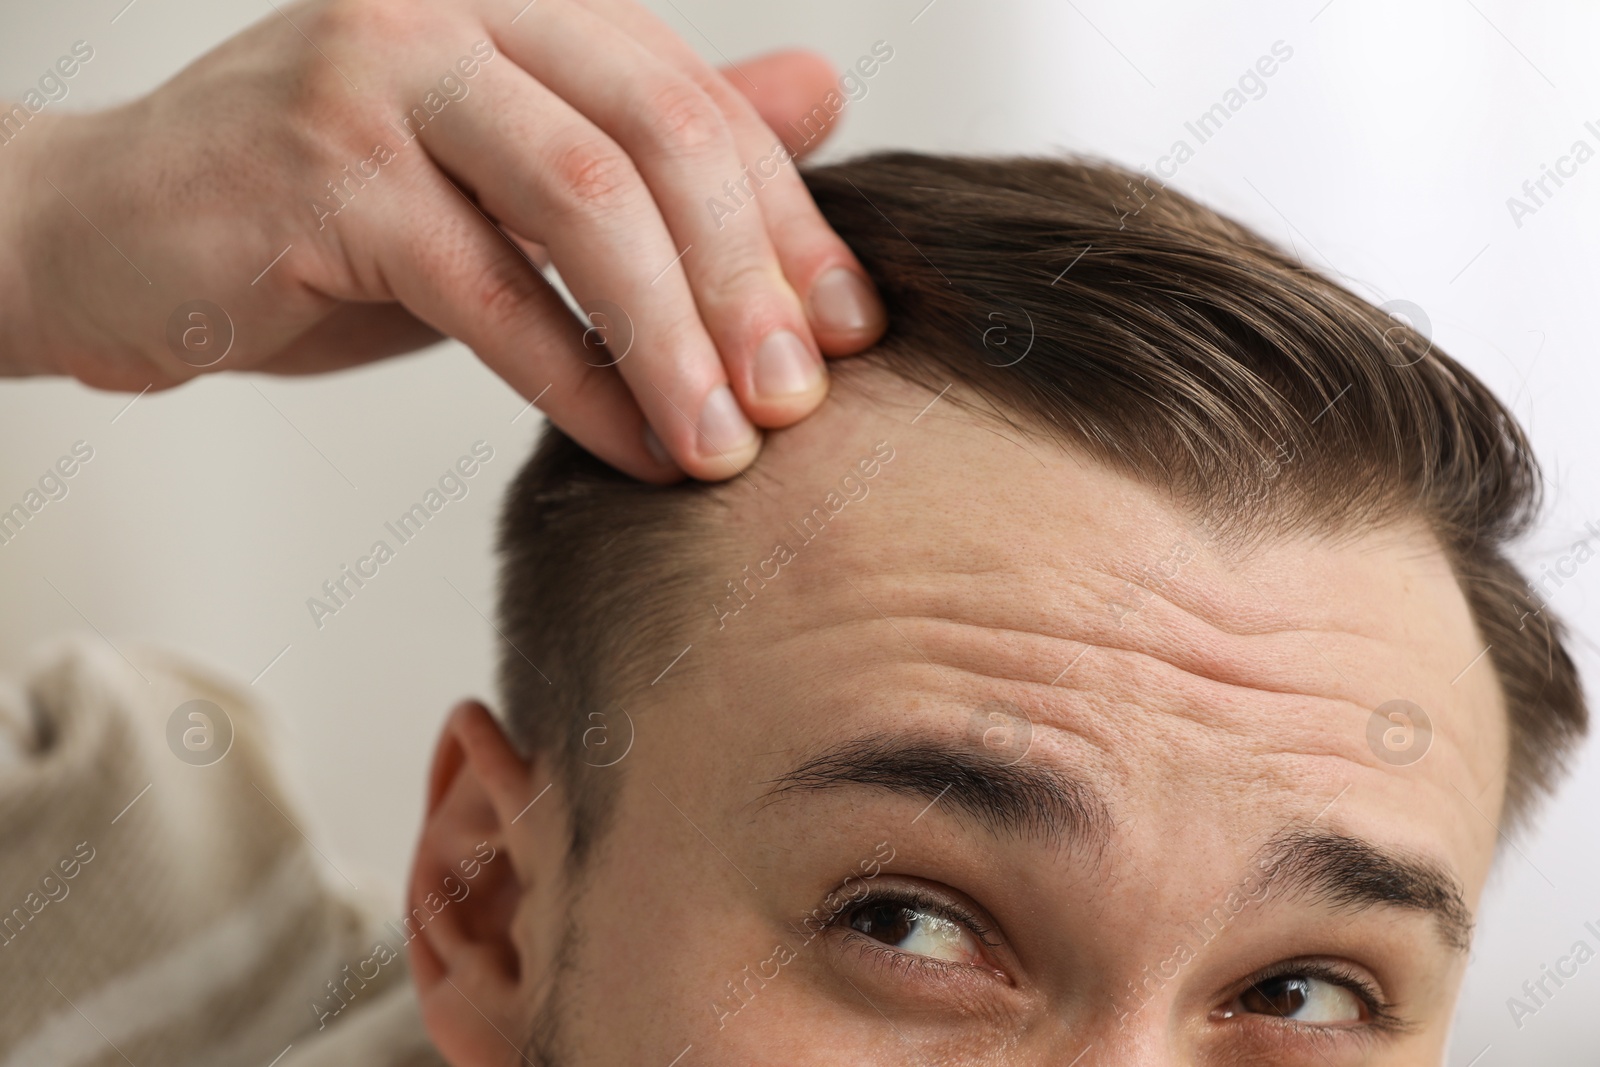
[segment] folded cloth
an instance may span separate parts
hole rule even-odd
[[[130,1063],[186,1067],[324,1067],[443,1067],[422,1028],[402,955],[369,977],[355,972],[381,939],[382,906],[354,891],[304,836],[308,823],[285,794],[267,754],[262,714],[250,692],[168,653],[85,640],[54,648],[22,682],[0,683],[0,1067],[108,1067]]]

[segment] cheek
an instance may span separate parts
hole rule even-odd
[[[840,1047],[835,1029],[818,1018],[815,967],[822,960],[820,938],[803,948],[803,938],[763,911],[766,895],[755,889],[669,804],[663,803],[647,782],[643,790],[655,803],[644,803],[632,789],[637,777],[624,788],[615,822],[592,858],[587,890],[573,910],[579,937],[573,975],[556,984],[567,991],[562,1034],[575,1063],[670,1063],[691,1044],[693,1063],[718,1067],[777,1062],[801,1067],[863,1062],[861,1047]],[[655,781],[761,886],[759,859],[701,812],[712,809],[663,776]],[[795,954],[775,952],[781,943]]]
[[[771,955],[770,936],[755,939],[748,886],[686,821],[645,782],[649,804],[634,789],[642,776],[630,777],[618,800],[617,818],[590,858],[585,894],[573,905],[572,922],[580,937],[573,965],[580,979],[557,984],[569,991],[564,1035],[577,1063],[668,1063],[688,1045],[694,1043],[696,1063],[718,1062],[700,1055],[717,1028],[712,1006],[718,991],[748,963],[752,971]],[[746,892],[739,895],[722,877],[726,871]],[[700,808],[686,798],[673,796],[674,803]],[[675,788],[669,780],[660,781],[667,791]]]

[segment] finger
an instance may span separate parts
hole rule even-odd
[[[837,75],[832,65],[822,56],[806,50],[787,50],[765,54],[720,68],[717,72],[728,85],[746,99],[759,120],[782,138],[793,155],[801,159],[821,146],[837,128],[839,115],[818,103],[826,100],[827,94],[838,90]]]
[[[798,297],[788,283],[759,212],[736,212],[705,193],[720,184],[731,192],[742,167],[737,143],[722,111],[690,78],[579,5],[567,3],[548,6],[538,18],[531,15],[505,43],[509,56],[618,143],[633,161],[681,253],[678,266],[686,275],[703,323],[722,358],[739,403],[758,425],[783,427],[814,410],[825,393],[825,370]],[[570,265],[557,255],[556,264],[566,278]],[[595,48],[594,41],[610,39],[609,47]]]
[[[472,185],[485,210],[525,237],[545,245],[562,278],[581,305],[620,317],[632,333],[632,345],[617,355],[617,368],[669,453],[688,474],[705,479],[726,478],[747,466],[760,448],[760,438],[731,389],[723,361],[704,325],[680,262],[685,250],[675,243],[649,189],[624,150],[549,89],[511,62],[485,68],[465,105],[446,122],[430,123],[423,136],[429,152],[446,170]]]
[[[663,483],[678,479],[683,472],[654,454],[645,434],[645,419],[620,377],[584,345],[584,331],[560,297],[513,246],[459,190],[425,160],[410,167],[405,180],[390,187],[406,191],[388,204],[390,211],[357,217],[372,220],[357,237],[373,250],[373,269],[384,278],[393,294],[418,320],[469,345],[489,366],[575,440],[604,461],[642,480]]]
[[[844,105],[830,67],[826,83],[817,83],[818,59],[806,53],[786,52],[734,65],[725,75],[711,70],[675,33],[632,0],[593,0],[593,7],[659,57],[688,74],[721,107],[736,135],[742,160],[756,172],[749,181],[755,210],[760,211],[786,277],[803,300],[819,348],[830,357],[861,351],[879,339],[887,325],[884,308],[858,259],[824,220],[789,157],[813,150],[832,128],[833,118]],[[756,104],[757,99],[788,136],[781,140]],[[781,88],[786,77],[796,79],[792,88]]]

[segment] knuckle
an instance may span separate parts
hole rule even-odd
[[[372,74],[362,61],[368,55],[409,55],[417,42],[429,39],[428,13],[414,5],[380,3],[373,0],[330,0],[301,13],[292,25],[278,18],[272,28],[292,51],[292,77],[283,79],[294,103],[320,128],[372,130],[372,118],[385,111],[378,98],[388,93],[372,94]],[[304,46],[307,39],[317,42],[316,48]]]
[[[731,262],[721,263],[713,284],[713,291],[706,295],[718,304],[740,304],[749,300],[752,296],[772,291],[781,280],[775,265],[761,259],[741,257],[731,258]]]
[[[615,147],[600,141],[589,139],[578,141],[556,153],[551,164],[556,195],[571,209],[601,209],[614,207],[624,200],[629,187],[638,182],[637,172],[628,157]]]
[[[694,83],[718,111],[735,141],[748,133],[756,142],[774,143],[777,137],[751,101],[725,78],[713,72],[694,76]]]
[[[418,37],[428,13],[425,9],[416,5],[385,3],[374,0],[332,0],[313,9],[309,26],[301,24],[313,40],[330,41],[341,45],[351,43],[371,47],[375,45],[394,45]]]
[[[808,200],[796,203],[786,203],[781,196],[774,195],[764,209],[764,217],[775,247],[782,249],[786,260],[791,266],[808,270],[813,264],[833,260],[849,261],[852,257],[848,245],[832,230],[827,221]]]
[[[513,325],[526,318],[536,296],[536,279],[518,263],[504,259],[485,268],[475,288],[477,310],[480,320],[494,327],[505,327]]]
[[[649,91],[643,115],[649,135],[662,149],[673,152],[695,152],[732,142],[731,131],[723,112],[707,93],[688,79],[670,79]]]
[[[742,114],[757,115],[755,109],[744,95],[734,88],[727,78],[708,70],[701,70],[692,75],[692,81],[710,100],[726,114]]]
[[[293,77],[285,80],[287,84],[288,106],[300,123],[315,130],[335,129],[341,133],[352,124],[344,84],[337,73],[323,63],[314,63],[301,56],[294,64]]]

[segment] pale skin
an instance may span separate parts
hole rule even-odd
[[[228,369],[307,374],[372,361],[455,336],[589,450],[641,479],[725,478],[754,460],[763,429],[789,425],[813,410],[827,391],[824,357],[859,352],[884,330],[883,309],[853,254],[821,218],[774,129],[808,131],[795,151],[814,149],[842,106],[834,71],[815,55],[787,51],[716,72],[669,29],[631,0],[544,0],[526,6],[489,0],[315,0],[285,6],[199,60],[148,96],[106,112],[76,115],[57,105],[8,113],[0,148],[0,374],[66,373],[96,387],[137,392]],[[587,329],[533,266],[552,263],[588,315]],[[707,209],[730,181],[749,192],[730,215]],[[215,312],[179,313],[203,299],[232,321],[232,344],[210,362],[225,328]],[[772,159],[767,180],[753,189],[745,168]]]
[[[1461,593],[1432,537],[1404,525],[1328,538],[1278,537],[1244,554],[1226,551],[1162,494],[1047,441],[1026,438],[943,401],[912,423],[931,396],[868,368],[873,398],[841,384],[813,418],[773,436],[751,477],[728,484],[728,528],[705,562],[706,612],[661,658],[694,647],[660,682],[623,698],[637,732],[621,771],[615,822],[576,886],[565,877],[566,797],[544,758],[520,759],[486,709],[471,701],[453,710],[440,741],[410,894],[416,906],[447,868],[485,838],[509,854],[488,891],[444,912],[412,945],[413,968],[428,1032],[455,1067],[513,1064],[537,1020],[561,1023],[552,1058],[563,1065],[672,1062],[715,1064],[1409,1065],[1442,1062],[1469,926],[1493,859],[1509,747],[1502,695],[1483,662],[1460,674],[1482,648]],[[966,754],[1082,786],[1106,833],[1053,838],[990,819],[935,785],[831,784],[777,791],[776,783],[819,755],[902,746],[913,736],[931,750]],[[1260,859],[1284,835],[1347,842],[1431,872],[1456,909],[1319,893]],[[719,628],[713,604],[745,564],[760,561],[881,440],[894,449],[857,498]],[[1373,708],[1398,697],[1428,709],[1436,731],[1425,757],[1407,766],[1380,759],[1366,739]],[[1127,577],[1165,573],[1129,612]],[[569,923],[579,932],[560,976],[554,957]],[[1179,568],[1168,562],[1177,543],[1195,547]],[[1024,719],[988,718],[994,707],[1019,709]],[[1349,850],[1330,869],[1355,869]]]

